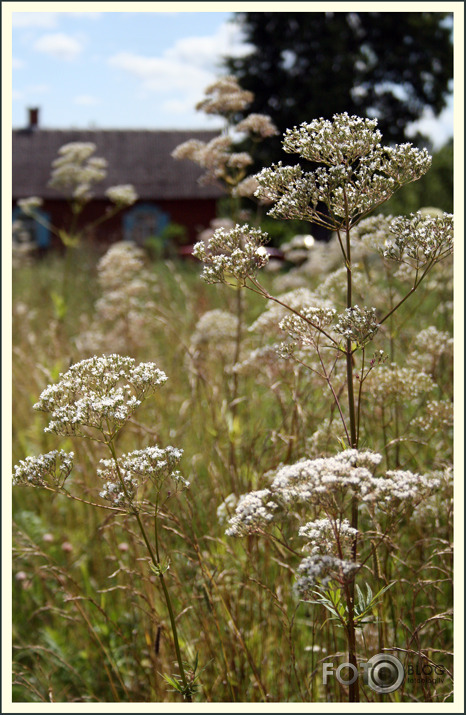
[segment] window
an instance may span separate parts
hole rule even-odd
[[[23,213],[19,207],[13,208],[13,243],[34,246],[40,248],[47,248],[50,244],[49,214],[39,209],[35,211],[39,219],[37,220]]]
[[[170,222],[170,217],[154,205],[146,203],[137,205],[125,213],[123,219],[123,223],[124,239],[135,243],[142,246],[148,238],[152,238],[159,237]]]

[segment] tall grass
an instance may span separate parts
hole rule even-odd
[[[156,280],[150,286],[153,305],[143,332],[126,352],[138,361],[151,360],[169,376],[168,382],[129,422],[117,439],[120,453],[157,443],[183,448],[182,471],[192,486],[161,513],[160,547],[172,559],[166,577],[171,591],[183,658],[192,666],[197,656],[202,670],[196,700],[207,702],[338,702],[348,698],[347,687],[334,678],[324,684],[322,663],[344,661],[346,645],[342,630],[323,606],[300,601],[293,587],[302,545],[291,526],[285,527],[281,543],[252,535],[243,540],[224,537],[229,509],[217,510],[229,495],[263,488],[265,473],[304,455],[316,456],[341,450],[336,418],[329,424],[328,400],[320,381],[298,366],[291,369],[277,358],[241,372],[236,383],[232,374],[233,352],[228,338],[192,343],[200,316],[213,309],[235,313],[236,290],[203,284],[197,263],[158,262],[149,265]],[[161,675],[177,672],[172,635],[157,576],[149,570],[145,546],[131,517],[88,507],[85,501],[99,502],[96,463],[104,453],[82,441],[44,433],[45,416],[31,409],[42,390],[71,365],[91,355],[79,349],[79,337],[95,317],[95,301],[99,296],[95,256],[77,250],[66,320],[58,319],[51,295],[63,269],[61,257],[50,255],[39,262],[15,268],[13,279],[13,461],[58,448],[75,451],[77,467],[71,476],[73,491],[83,502],[37,490],[15,489],[13,500],[14,560],[13,600],[14,702],[179,702]],[[425,415],[427,400],[452,400],[451,362],[447,351],[423,346],[423,368],[435,384],[428,395],[423,391],[408,399],[402,391],[384,399],[376,390],[367,392],[360,442],[383,454],[387,463],[416,471],[443,471],[441,489],[396,524],[396,537],[385,542],[374,562],[365,564],[363,578],[376,591],[395,582],[357,631],[357,658],[365,662],[385,644],[403,663],[408,676],[399,690],[389,695],[379,695],[361,683],[361,701],[438,702],[452,700],[452,528],[451,481],[442,468],[451,462],[451,431],[434,411],[428,428],[415,420]],[[378,337],[377,347],[388,352],[401,367],[411,362],[415,337],[428,325],[451,335],[452,319],[448,264],[396,313],[396,317]],[[246,330],[266,308],[262,297],[251,293],[243,303],[244,333],[242,358],[269,339]],[[394,284],[379,261],[362,271],[365,304],[371,305]],[[266,273],[262,283],[271,288],[298,276]],[[425,675],[434,663],[441,674],[429,682]],[[305,278],[312,291],[325,276]]]

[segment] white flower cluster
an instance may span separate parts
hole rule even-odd
[[[257,176],[259,186],[256,197],[270,199],[276,202],[269,215],[278,218],[307,220],[331,228],[345,225],[348,217],[353,225],[364,215],[389,198],[402,185],[420,178],[430,167],[431,159],[426,150],[418,150],[408,143],[391,147],[381,145],[381,134],[376,128],[377,121],[344,114],[335,114],[332,121],[319,119],[286,132],[283,145],[286,152],[298,154],[304,158],[324,165],[311,172],[304,172],[300,166],[283,166],[282,162],[262,170]],[[321,203],[326,205],[330,216],[326,216],[317,206]]]
[[[269,239],[268,235],[259,229],[255,229],[246,224],[242,226],[237,224],[234,228],[228,231],[220,228],[215,231],[207,246],[202,242],[196,243],[193,250],[193,255],[206,264],[201,277],[208,283],[225,283],[230,278],[235,278],[243,285],[247,278],[255,276],[258,270],[267,264],[269,256],[267,250],[264,245]]]
[[[378,331],[378,323],[376,313],[376,309],[366,307],[360,308],[357,304],[352,307],[347,309],[338,317],[338,321],[335,326],[335,331],[349,340],[361,347],[371,340]]]
[[[382,365],[368,375],[366,382],[366,388],[369,392],[374,400],[388,404],[394,402],[402,403],[414,400],[433,390],[435,385],[431,377],[426,373],[410,367],[402,367],[392,362],[390,365]]]
[[[189,159],[205,170],[205,174],[201,179],[201,183],[206,183],[222,179],[226,184],[234,186],[244,178],[244,169],[251,164],[253,160],[247,152],[233,152],[233,139],[226,135],[221,135],[206,143],[192,139],[178,146],[172,153],[174,159]]]
[[[251,134],[261,138],[265,138],[277,135],[278,131],[276,127],[269,116],[256,113],[251,113],[234,127],[236,132]]]
[[[71,142],[61,147],[58,152],[60,156],[51,163],[53,168],[49,185],[50,186],[72,196],[72,198],[80,202],[84,202],[90,199],[92,185],[104,179],[106,175],[107,163],[105,159],[92,156],[96,149],[95,143],[87,142]]]
[[[32,195],[32,197],[21,199],[18,200],[17,204],[23,213],[30,216],[34,216],[35,210],[39,208],[43,203],[43,199]]]
[[[452,402],[445,400],[433,400],[427,402],[424,409],[423,414],[415,418],[411,423],[412,426],[419,428],[422,432],[427,432],[431,435],[437,431],[443,431],[453,426],[454,411]]]
[[[268,474],[270,484],[268,488],[241,496],[226,534],[233,536],[241,536],[263,530],[279,516],[291,511],[300,505],[308,507],[314,505],[324,509],[327,515],[338,521],[342,512],[349,500],[355,497],[371,510],[397,510],[419,502],[438,486],[438,480],[408,471],[393,470],[380,477],[374,474],[382,459],[381,455],[373,452],[348,449],[332,457],[302,460],[294,464],[282,466],[277,470]]]
[[[300,287],[293,290],[282,293],[277,296],[281,303],[270,302],[264,311],[254,322],[249,329],[252,332],[258,332],[266,335],[277,336],[278,328],[280,322],[289,315],[288,307],[299,313],[307,308],[315,307],[323,307],[321,298],[316,298],[315,294],[306,287]]]
[[[14,468],[13,477],[13,485],[32,486],[40,487],[51,486],[57,488],[62,488],[73,467],[74,452],[67,453],[62,450],[55,450],[46,454],[33,457],[27,457],[19,462]]]
[[[136,202],[138,198],[137,192],[132,185],[129,184],[125,185],[119,185],[110,187],[106,190],[105,194],[110,201],[120,207],[130,206]]]
[[[448,332],[439,330],[434,326],[428,326],[417,334],[414,343],[416,350],[423,353],[427,353],[431,356],[438,356],[445,352],[447,353],[451,353],[454,342],[452,337]]]
[[[316,554],[316,555],[305,558],[300,564],[298,568],[298,576],[296,584],[296,588],[301,597],[305,598],[311,595],[313,590],[318,586],[325,588],[333,581],[342,584],[351,581],[355,572],[360,568],[359,564],[354,562],[341,559],[331,555]]]
[[[152,363],[141,363],[137,366],[134,359],[113,354],[99,357],[95,356],[75,364],[65,374],[60,374],[58,383],[47,387],[42,393],[34,409],[51,413],[52,418],[46,431],[64,435],[73,434],[90,437],[82,428],[93,428],[109,436],[113,436],[120,429],[148,395],[167,380],[167,376]]]
[[[196,105],[196,109],[206,113],[224,117],[229,121],[225,132],[207,143],[194,139],[190,140],[178,146],[171,155],[176,159],[188,159],[196,163],[206,171],[200,179],[201,183],[220,181],[230,194],[241,196],[252,196],[257,188],[257,182],[251,177],[245,177],[246,169],[253,161],[252,157],[245,151],[234,152],[235,135],[247,133],[253,141],[259,141],[278,133],[268,115],[251,114],[236,125],[231,124],[232,116],[246,108],[254,100],[254,95],[240,87],[236,78],[231,75],[221,78],[205,90],[206,98]]]
[[[347,519],[340,521],[334,521],[327,518],[323,518],[306,524],[299,528],[299,535],[306,538],[307,543],[303,548],[312,555],[334,551],[337,543],[342,551],[349,547],[354,539],[358,535],[358,530],[352,527]]]
[[[180,472],[176,469],[183,454],[182,450],[169,446],[165,448],[155,446],[131,452],[118,458],[117,463],[114,459],[100,460],[101,468],[97,470],[98,476],[106,481],[104,489],[100,492],[100,496],[116,505],[131,505],[136,496],[138,487],[148,480],[154,485],[159,495],[164,483],[168,480],[174,484],[175,490],[179,488],[187,488],[190,484],[182,476]]]
[[[231,492],[217,508],[217,518],[220,524],[223,524],[230,516],[232,512],[236,506],[238,501],[237,495]]]
[[[156,290],[155,275],[146,267],[147,255],[143,249],[128,241],[121,241],[111,245],[107,251],[97,264],[98,280],[102,293],[100,298],[96,301],[91,323],[83,329],[76,341],[77,347],[85,353],[93,354],[97,351],[108,352],[123,350],[129,352],[133,346],[138,346],[146,336],[149,324],[152,319],[151,311],[156,308],[151,294]]]
[[[230,526],[225,533],[229,536],[239,537],[262,531],[274,518],[274,513],[278,508],[278,504],[271,499],[272,493],[268,488],[262,490],[254,491],[241,496],[236,507],[235,514],[229,521]]]
[[[211,114],[227,116],[244,109],[252,102],[254,97],[253,93],[242,89],[234,76],[225,76],[208,86],[205,91],[206,98],[200,101],[196,106],[196,110],[201,110],[207,114]]]
[[[363,501],[367,502],[376,500],[378,493],[378,481],[374,481],[373,472],[382,459],[380,454],[367,451],[359,451],[354,449],[344,451],[333,457],[320,458],[311,460],[303,459],[294,464],[282,466],[274,473],[269,474],[273,494],[279,495],[280,501],[290,506],[296,504],[311,503],[325,505],[331,514],[337,507],[337,497],[344,498],[353,492]]]
[[[386,241],[390,231],[390,225],[393,218],[391,215],[378,214],[366,218],[359,222],[354,228],[351,234],[352,242],[357,245],[359,241],[368,248],[376,251],[380,251],[384,249]]]
[[[315,346],[317,343],[322,331],[327,329],[333,322],[336,311],[329,301],[321,300],[314,298],[312,306],[304,306],[300,311],[299,315],[293,314],[289,314],[280,321],[279,326],[281,330],[289,334],[292,339],[301,343]]]
[[[223,343],[225,342],[230,343],[235,339],[238,328],[238,317],[228,311],[218,309],[214,309],[203,314],[197,323],[193,334],[191,338],[191,344],[196,347],[206,345],[213,343],[212,347],[215,349],[215,343],[219,341]]]
[[[377,128],[377,120],[364,119],[344,113],[334,115],[333,121],[320,118],[308,123],[304,122],[300,126],[286,131],[283,143],[284,150],[288,153],[295,153],[310,161],[330,165],[351,164],[358,159],[368,155],[379,146],[382,139],[382,134]]]
[[[429,216],[423,212],[419,211],[407,217],[402,216],[394,218],[390,224],[390,232],[392,236],[386,240],[383,250],[383,256],[401,263],[406,262],[414,268],[418,269],[427,264],[441,260],[451,254],[453,250],[453,215],[446,213],[441,216]]]

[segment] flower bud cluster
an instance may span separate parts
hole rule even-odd
[[[420,178],[430,167],[431,159],[426,150],[418,150],[408,143],[391,147],[381,145],[381,134],[376,128],[377,121],[344,114],[335,114],[332,121],[319,119],[286,132],[283,144],[285,151],[298,154],[305,159],[322,164],[315,171],[305,172],[298,166],[283,166],[282,162],[262,170],[257,176],[259,187],[256,193],[257,198],[273,199],[276,203],[268,215],[278,218],[307,220],[331,228],[356,224],[360,218],[388,199],[402,185]],[[323,214],[318,205],[323,204],[327,207],[328,215]]]
[[[273,520],[275,511],[278,509],[278,504],[271,499],[272,493],[268,488],[262,490],[254,491],[241,496],[236,507],[235,514],[229,521],[230,526],[225,533],[229,536],[239,537],[259,532],[261,531]]]
[[[186,488],[190,485],[176,468],[183,454],[182,450],[169,446],[165,448],[154,446],[132,452],[121,456],[117,460],[109,459],[99,460],[102,467],[97,470],[98,476],[106,481],[104,489],[100,492],[100,496],[116,505],[128,505],[132,504],[136,496],[139,486],[149,480],[156,489],[158,495],[166,481],[172,482],[175,490],[179,488]]]
[[[208,283],[227,283],[228,279],[235,278],[243,285],[248,277],[253,277],[268,261],[268,253],[264,245],[269,239],[268,235],[260,230],[252,228],[247,224],[241,226],[237,224],[234,228],[228,231],[221,228],[216,230],[206,246],[204,242],[196,243],[193,250],[193,255],[206,264],[201,277]]]
[[[205,91],[206,98],[200,101],[196,106],[196,110],[201,110],[207,114],[228,116],[244,109],[252,102],[254,97],[253,93],[242,89],[234,76],[225,76],[208,86]]]
[[[338,321],[335,326],[335,331],[360,347],[364,346],[367,342],[371,340],[378,330],[378,325],[376,313],[376,309],[366,307],[360,308],[357,304],[352,307],[347,309],[339,316]]]
[[[138,200],[138,196],[133,186],[129,184],[124,185],[119,185],[108,188],[105,193],[107,197],[113,203],[119,207],[125,207],[133,204]]]
[[[374,475],[382,460],[382,455],[368,451],[349,449],[332,457],[301,460],[294,464],[282,466],[275,471],[268,473],[269,488],[241,496],[235,514],[230,521],[230,528],[226,533],[232,536],[242,536],[264,528],[279,517],[294,510],[299,505],[307,507],[313,505],[324,509],[328,517],[340,522],[342,511],[349,500],[355,498],[371,510],[400,510],[410,504],[416,504],[438,486],[438,480],[408,471],[393,470],[380,477]]]
[[[62,450],[55,450],[46,454],[33,457],[27,457],[19,462],[14,468],[13,477],[13,485],[62,488],[74,465],[73,464],[74,452],[67,453]]]
[[[61,147],[58,152],[60,156],[51,163],[53,168],[49,185],[70,196],[80,202],[85,202],[91,198],[92,185],[101,181],[106,177],[107,160],[99,157],[91,157],[96,149],[95,143],[87,142],[71,142]]]
[[[64,435],[75,434],[83,436],[93,436],[82,428],[92,428],[111,437],[120,429],[148,395],[152,393],[167,380],[167,376],[152,363],[141,363],[137,366],[134,359],[113,354],[99,357],[95,356],[75,364],[64,374],[60,374],[58,383],[48,386],[42,393],[34,409],[51,413],[52,418],[46,431]]]
[[[344,560],[331,555],[316,554],[316,555],[305,558],[300,564],[298,568],[298,576],[296,584],[296,588],[300,596],[305,598],[311,595],[313,590],[318,586],[325,589],[329,585],[331,581],[336,581],[341,584],[346,583],[351,581],[355,572],[360,568],[359,564],[348,560]]]
[[[414,268],[418,269],[427,264],[443,259],[453,252],[453,215],[446,213],[441,216],[429,216],[418,210],[417,214],[413,213],[408,217],[401,216],[393,219],[390,224],[390,232],[393,237],[387,238],[383,251],[384,257],[401,263],[406,262]]]
[[[341,552],[348,550],[352,542],[358,533],[358,530],[352,527],[347,519],[340,521],[335,521],[325,518],[310,522],[299,528],[299,535],[305,538],[307,542],[303,549],[310,552],[311,555],[327,553],[335,550],[335,544],[338,544]]]

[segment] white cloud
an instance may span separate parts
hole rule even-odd
[[[429,107],[425,109],[422,117],[408,127],[407,136],[413,136],[418,131],[426,135],[431,139],[434,151],[443,146],[453,135],[454,122],[453,99],[451,95],[448,100],[447,105],[437,118]]]
[[[52,34],[44,35],[35,42],[33,46],[35,50],[45,53],[62,60],[69,61],[73,60],[79,55],[83,48],[81,43],[74,38],[63,33],[56,33]]]
[[[160,56],[146,57],[123,51],[109,58],[109,66],[126,71],[140,80],[143,89],[152,92],[179,90],[184,91],[185,99],[182,103],[183,107],[189,101],[191,110],[194,103],[202,98],[205,87],[210,84],[219,72],[219,63],[222,55],[244,54],[248,49],[241,39],[240,31],[237,26],[226,23],[221,25],[215,34],[210,36],[192,37],[180,39]]]
[[[25,66],[25,62],[22,60],[13,57],[12,60],[12,69],[19,69]]]
[[[12,27],[17,28],[32,27],[49,28],[51,29],[56,27],[58,23],[58,17],[59,13],[55,12],[12,12]]]
[[[110,66],[126,71],[141,80],[143,88],[152,91],[167,91],[175,89],[188,90],[193,87],[210,81],[211,77],[210,73],[198,67],[164,57],[145,57],[126,52],[121,52],[109,59]]]
[[[225,23],[220,26],[215,34],[210,36],[190,37],[180,39],[166,53],[166,58],[212,70],[217,69],[218,63],[224,55],[234,56],[241,56],[247,53],[251,48],[244,41],[240,28],[236,25],[229,23]]]
[[[76,104],[80,105],[89,106],[98,104],[100,101],[99,99],[91,95],[79,95],[74,98],[73,102]]]
[[[55,29],[59,24],[60,19],[64,16],[69,16],[80,19],[98,20],[105,13],[99,12],[12,12],[12,28],[21,28],[30,27]]]

